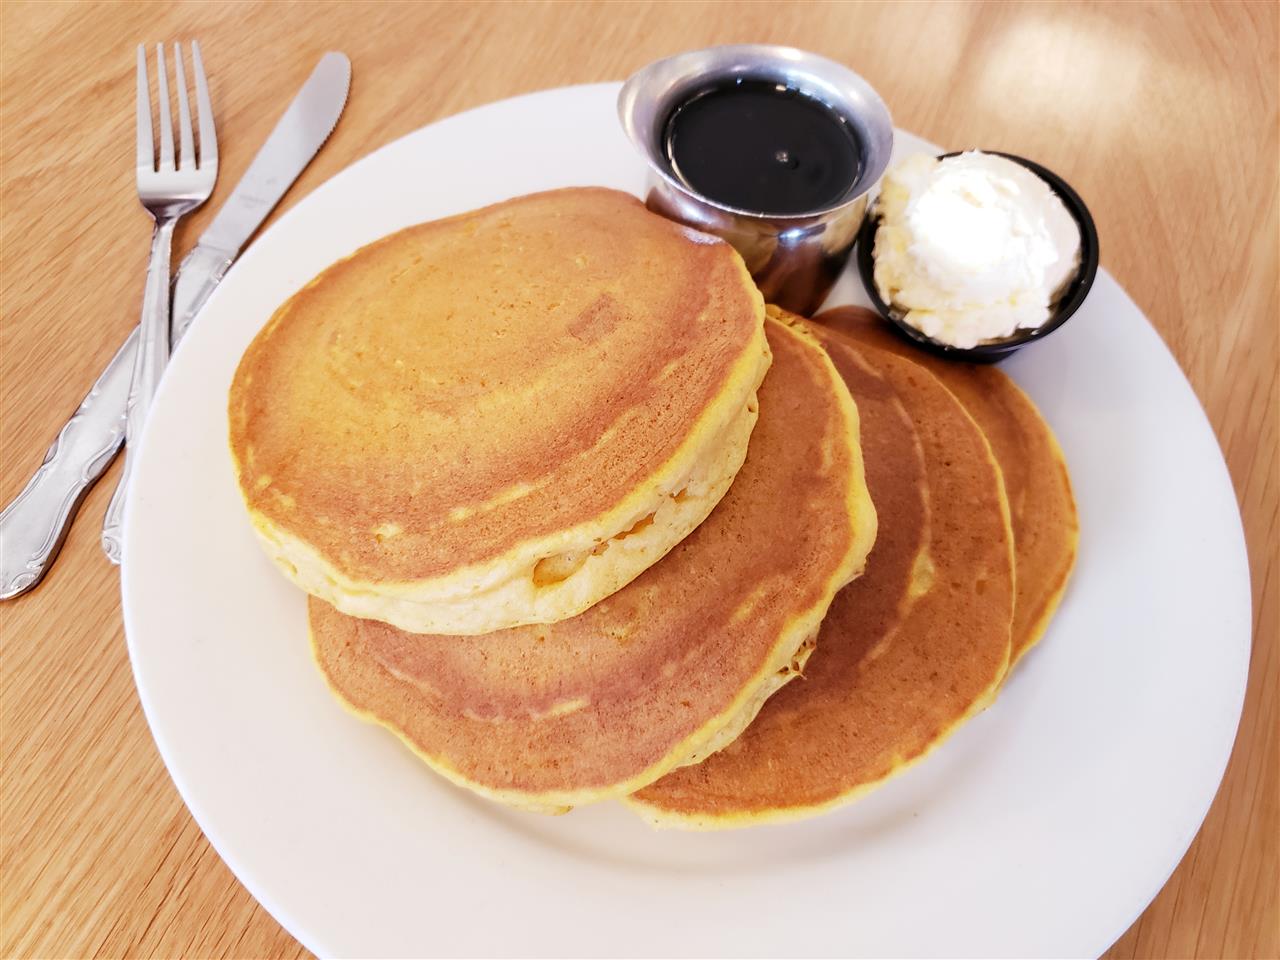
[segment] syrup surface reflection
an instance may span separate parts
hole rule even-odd
[[[739,79],[707,89],[677,106],[666,121],[663,139],[665,152],[673,173],[696,193],[728,206],[769,215],[794,215],[814,212],[840,202],[850,194],[862,171],[861,147],[848,121],[820,101],[778,82]]]
[[[886,168],[893,146],[892,122],[883,102],[866,81],[844,65],[795,48],[767,45],[730,45],[692,51],[654,62],[630,77],[619,92],[618,111],[624,130],[651,168],[646,201],[651,210],[727,240],[738,250],[766,300],[796,313],[809,316],[821,305],[846,264],[867,205],[867,195]]]

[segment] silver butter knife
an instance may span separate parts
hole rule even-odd
[[[52,564],[84,496],[109,465],[124,439],[125,414],[137,342],[136,327],[114,356],[70,420],[63,427],[28,484],[0,514],[0,600],[12,599],[36,586]],[[327,140],[345,106],[350,83],[351,63],[342,53],[331,52],[324,55],[194,249],[181,262],[173,287],[171,342],[176,345],[250,237]]]

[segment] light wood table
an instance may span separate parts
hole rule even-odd
[[[135,42],[199,38],[211,76],[223,163],[217,195],[179,230],[176,254],[193,244],[322,52],[343,49],[355,65],[351,100],[336,133],[284,202],[285,208],[361,155],[424,124],[488,101],[541,88],[624,77],[647,61],[676,51],[722,42],[769,41],[805,47],[850,64],[883,93],[899,125],[946,145],[1001,148],[1038,159],[1073,181],[1096,215],[1105,263],[1158,327],[1196,388],[1224,447],[1244,517],[1253,573],[1255,641],[1247,704],[1227,777],[1201,833],[1162,893],[1110,953],[1116,957],[1275,957],[1280,951],[1280,781],[1277,776],[1278,588],[1277,351],[1277,7],[1273,5],[823,4],[460,4],[0,3],[0,160],[2,164],[0,284],[0,501],[16,495],[55,433],[138,315],[149,229],[132,187]],[[7,957],[104,956],[293,957],[305,953],[241,887],[192,822],[159,760],[136,698],[122,634],[117,573],[98,551],[99,524],[118,466],[89,498],[56,568],[40,590],[0,608],[1,833],[0,953]]]

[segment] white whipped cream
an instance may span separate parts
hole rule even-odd
[[[1009,336],[1019,329],[1039,327],[1049,318],[1051,307],[1077,272],[1080,255],[1080,232],[1074,219],[1044,181],[1022,165],[1002,157],[974,151],[942,160],[919,154],[902,161],[884,177],[878,208],[881,220],[876,236],[874,277],[881,299],[902,312],[904,321],[938,342],[964,348]]]

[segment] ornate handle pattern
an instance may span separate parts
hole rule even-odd
[[[139,328],[140,335],[127,402],[126,437],[136,441],[140,437],[170,353],[170,263],[172,238],[178,217],[158,217],[153,235]],[[116,489],[105,513],[101,539],[103,549],[110,561],[118,565],[121,561],[124,516],[130,483],[133,453],[126,449],[124,466]]]
[[[0,514],[0,601],[24,593],[40,581],[59,551],[79,504],[93,483],[106,469],[124,441],[126,408],[138,336],[135,328],[47,451],[44,461],[20,494]]]

